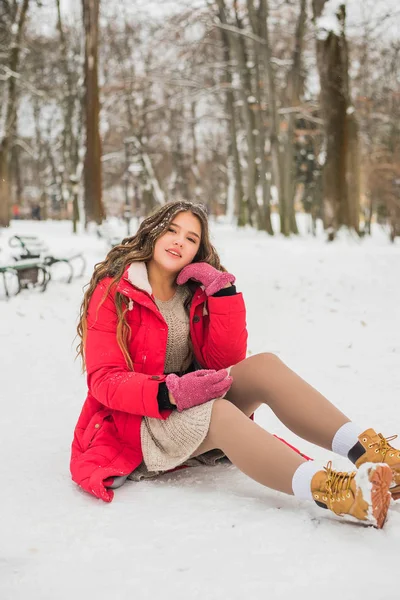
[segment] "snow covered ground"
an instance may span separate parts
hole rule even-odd
[[[96,237],[82,234],[72,238],[69,223],[15,222],[0,238],[4,261],[9,236],[16,233],[40,234],[57,254],[79,248],[89,260],[86,277],[67,286],[60,268],[44,295],[30,290],[6,302],[0,289],[0,348],[2,427],[0,442],[2,469],[0,560],[0,600],[65,600],[87,598],[129,600],[160,599],[314,599],[359,598],[379,600],[397,595],[400,536],[400,502],[391,508],[389,520],[382,531],[349,524],[309,504],[266,489],[248,479],[232,466],[189,469],[148,482],[129,483],[117,491],[113,503],[105,504],[80,491],[70,480],[68,462],[73,429],[85,395],[85,380],[74,357],[76,319],[82,291],[94,264],[105,256],[106,244]],[[329,246],[322,238],[274,239],[250,230],[238,232],[226,223],[213,226],[214,242],[223,257],[223,264],[236,274],[238,288],[244,292],[248,308],[249,350],[253,353],[272,350],[357,421],[389,435],[400,432],[400,244],[391,245],[379,229],[373,238],[359,241],[347,236]],[[281,434],[314,457],[326,461],[334,456],[301,440],[286,430],[265,407],[256,414],[256,421],[272,431]],[[348,467],[347,460],[334,458],[336,466]]]

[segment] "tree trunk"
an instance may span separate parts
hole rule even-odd
[[[298,233],[295,212],[294,202],[296,191],[295,183],[294,160],[294,134],[297,114],[291,111],[288,116],[286,135],[284,146],[284,187],[285,191],[284,200],[286,204],[285,214],[289,221],[289,225],[291,233]],[[287,93],[287,106],[294,107],[300,104],[301,92],[301,72],[303,48],[307,10],[307,0],[300,0],[300,11],[296,28],[295,39],[295,44],[292,61],[292,67],[288,76]]]
[[[10,197],[8,175],[8,139],[5,137],[0,143],[0,227],[8,227],[10,223]]]
[[[192,147],[191,172],[195,180],[195,186],[194,195],[195,201],[200,202],[202,195],[202,183],[198,165],[198,147],[196,127],[197,118],[196,117],[196,102],[191,100],[191,117],[190,124]]]
[[[280,148],[280,126],[277,105],[277,97],[274,73],[271,60],[272,56],[269,33],[269,9],[268,0],[260,0],[259,6],[260,28],[261,37],[265,40],[262,55],[267,82],[268,90],[268,99],[271,124],[270,131],[270,137],[274,176],[274,180],[278,190],[281,227],[281,233],[289,236],[291,228],[290,216],[287,212],[287,204],[286,195],[284,184],[284,174],[283,157]]]
[[[241,35],[232,35],[233,41],[239,68],[239,75],[241,83],[240,87],[241,91],[244,121],[246,125],[247,157],[247,195],[249,223],[253,226],[260,221],[259,214],[259,208],[257,200],[257,165],[256,160],[257,156],[256,141],[255,137],[256,127],[254,107],[251,72],[248,67],[248,57],[245,42],[245,38]],[[244,28],[238,13],[238,6],[234,3],[236,26],[240,29]]]
[[[240,79],[240,91],[243,119],[246,130],[247,154],[247,187],[248,219],[250,224],[253,224],[253,217],[256,216],[257,207],[256,188],[256,152],[254,136],[255,125],[254,114],[249,105],[249,99],[253,95],[251,89],[251,78],[247,66],[246,50],[244,44],[243,36],[236,33],[228,32],[227,34],[232,53],[236,58],[238,65],[238,75]],[[226,9],[224,0],[217,0],[219,11],[219,18],[222,24],[228,24],[228,20],[226,14]],[[236,25],[240,30],[243,27],[236,11],[235,15]]]
[[[346,180],[347,184],[348,206],[347,213],[342,221],[349,227],[360,233],[360,226],[359,222],[360,206],[361,184],[360,178],[361,174],[360,159],[360,152],[358,130],[358,124],[354,114],[346,114],[346,126],[348,143],[347,162],[346,167],[347,175]]]
[[[354,116],[349,109],[351,104],[349,90],[348,54],[345,30],[346,11],[343,3],[336,14],[341,30],[340,36],[333,31],[326,32],[326,36],[318,36],[316,41],[318,70],[319,70],[321,93],[321,108],[325,123],[326,153],[326,160],[322,172],[324,227],[329,230],[330,239],[333,239],[341,224],[359,231],[359,209],[358,134]],[[315,22],[322,14],[327,0],[313,0],[313,9]],[[353,168],[357,168],[357,172],[351,172]],[[355,157],[351,156],[352,151],[356,153]]]
[[[10,205],[11,197],[10,174],[10,150],[16,128],[17,108],[17,89],[15,77],[11,74],[8,80],[5,121],[5,129],[3,138],[0,142],[0,227],[8,227],[10,222]],[[23,0],[19,12],[17,12],[15,22],[16,32],[12,40],[8,64],[11,73],[18,72],[19,67],[21,43],[29,4],[29,0]]]
[[[224,60],[226,65],[225,78],[227,87],[226,96],[226,110],[229,121],[229,131],[230,135],[229,154],[231,158],[227,161],[232,163],[234,179],[235,193],[235,203],[234,213],[237,219],[237,226],[244,227],[248,221],[247,208],[244,195],[242,179],[242,174],[239,151],[237,141],[237,121],[234,103],[234,95],[232,87],[232,77],[231,70],[232,54],[228,36],[225,30],[221,29],[221,37],[224,48]],[[224,15],[220,12],[219,18],[222,23]],[[230,168],[227,172],[230,173]]]
[[[79,151],[81,143],[82,111],[82,102],[81,93],[74,88],[73,74],[68,59],[69,52],[67,39],[65,35],[60,4],[60,0],[56,0],[57,12],[57,28],[59,33],[60,43],[60,54],[62,71],[64,75],[66,88],[62,103],[63,115],[62,150],[62,163],[64,168],[62,173],[63,183],[67,190],[67,196],[68,200],[72,201],[72,211],[73,233],[77,232],[77,222],[79,221],[78,186],[77,173],[81,170],[82,166],[80,163]],[[74,132],[74,115],[78,112],[77,119],[79,124],[77,133]],[[76,101],[78,97],[78,110]]]
[[[91,221],[100,224],[105,216],[102,199],[101,143],[99,129],[99,111],[100,113],[98,78],[98,36],[99,8],[100,0],[82,0],[83,15],[85,35],[85,96],[84,100],[86,128],[86,153],[84,163],[84,194],[85,220],[86,224]]]
[[[13,145],[11,149],[10,164],[11,168],[11,172],[10,179],[14,184],[14,189],[11,195],[12,201],[14,205],[14,203],[20,207],[22,204],[22,197],[23,189],[21,173],[21,151],[19,146]]]
[[[60,38],[60,53],[62,69],[65,78],[66,90],[63,99],[64,127],[62,141],[62,153],[64,166],[67,167],[68,159],[71,155],[72,137],[72,120],[74,100],[74,94],[72,78],[68,63],[67,47],[62,20],[60,5],[60,0],[56,0],[57,8],[57,27]]]
[[[264,114],[262,109],[263,97],[262,99],[263,81],[260,70],[260,63],[259,59],[260,53],[260,43],[254,39],[253,44],[255,76],[255,81],[257,108],[255,115],[256,127],[258,132],[257,139],[258,158],[262,200],[262,205],[258,213],[257,229],[265,231],[270,235],[274,234],[271,221],[271,212],[270,207],[271,195],[270,180],[267,176],[268,171],[265,150],[266,133],[264,122]],[[260,37],[261,34],[258,15],[255,12],[253,0],[247,0],[248,11],[250,23],[254,34]]]

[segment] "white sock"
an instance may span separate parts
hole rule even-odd
[[[323,470],[322,466],[314,461],[308,461],[301,464],[295,472],[292,481],[292,487],[294,495],[299,498],[309,500],[313,500],[311,489],[311,482],[313,477],[318,471]]]
[[[358,441],[358,436],[366,429],[352,422],[346,422],[343,426],[339,428],[334,437],[332,443],[332,450],[333,452],[342,456],[347,457],[350,450]]]

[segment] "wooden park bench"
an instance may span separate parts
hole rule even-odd
[[[12,264],[4,265],[0,265],[0,274],[2,277],[6,298],[10,298],[10,292],[8,284],[11,278],[15,281],[15,285],[13,287],[15,290],[14,295],[20,293],[22,289],[27,289],[31,287],[38,288],[43,292],[44,292],[51,278],[50,270],[38,259],[23,259]]]
[[[49,253],[48,249],[44,242],[35,236],[26,236],[15,235],[9,239],[9,245],[15,250],[14,259],[19,265],[21,261],[30,260],[38,261],[36,264],[46,268],[47,270],[55,264],[60,263],[67,265],[69,271],[67,283],[70,283],[74,277],[82,277],[86,267],[86,262],[82,254],[78,253],[67,256],[55,256]],[[16,264],[11,266],[15,268]],[[80,267],[78,271],[79,264]]]

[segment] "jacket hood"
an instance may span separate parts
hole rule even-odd
[[[116,288],[118,292],[130,298],[136,297],[138,292],[143,292],[147,295],[152,296],[153,292],[149,280],[145,262],[134,262],[126,267],[125,271]]]
[[[132,286],[138,290],[142,291],[151,296],[154,295],[149,281],[147,269],[145,262],[132,262],[126,269],[123,276],[120,281],[117,288],[119,292],[129,297],[132,297]],[[193,297],[193,301],[205,300],[206,297],[203,288],[199,285]]]
[[[145,262],[132,262],[127,268],[124,274],[123,279],[130,282],[133,286],[146,292],[150,295],[152,295],[152,289],[149,281],[148,276],[147,268]]]

